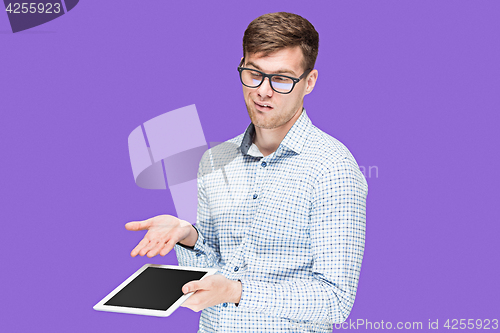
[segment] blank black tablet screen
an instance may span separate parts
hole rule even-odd
[[[159,310],[166,310],[183,295],[181,288],[185,284],[190,281],[201,279],[207,272],[183,270],[176,270],[153,267],[148,267],[125,287],[104,304],[107,305],[148,309]]]

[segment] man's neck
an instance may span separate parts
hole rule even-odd
[[[281,126],[276,128],[271,129],[267,129],[255,127],[255,136],[253,142],[259,149],[259,150],[265,157],[271,154],[277,149],[284,138],[290,129],[302,113],[302,107],[296,113],[288,122]]]

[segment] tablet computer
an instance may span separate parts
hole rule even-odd
[[[193,292],[184,295],[181,289],[183,285],[190,281],[199,280],[216,273],[216,269],[201,268],[165,265],[146,264],[137,271],[94,306],[94,310],[154,316],[165,317],[173,313]]]

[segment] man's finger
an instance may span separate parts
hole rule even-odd
[[[198,293],[195,293],[186,300],[181,306],[184,307],[188,308],[196,312],[197,312],[203,309],[202,304],[203,300],[202,302],[204,296]]]
[[[150,250],[158,244],[158,241],[151,241],[139,251],[139,255],[143,256],[147,254]]]
[[[131,254],[132,258],[133,257],[137,256],[141,249],[149,243],[149,240],[145,238],[144,237],[132,251]]]
[[[165,256],[167,254],[174,248],[175,244],[175,242],[171,240],[169,240],[164,246],[162,250],[161,248],[160,254],[161,256]]]
[[[155,256],[162,250],[165,245],[166,244],[162,242],[158,242],[147,254],[148,257],[151,258]]]
[[[203,281],[197,280],[195,281],[191,281],[185,284],[182,288],[182,292],[185,294],[199,290],[203,289]]]
[[[140,221],[132,221],[125,224],[125,228],[132,231],[147,230],[151,225],[151,220],[153,219],[146,219],[148,220]]]

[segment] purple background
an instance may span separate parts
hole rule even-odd
[[[376,166],[379,174],[368,177],[367,226],[366,248],[356,301],[350,318],[376,322],[421,321],[426,328],[428,320],[465,319],[499,318],[499,199],[500,24],[500,1],[327,1],[307,4],[303,1],[200,2],[186,1],[87,1],[58,19],[25,32],[12,34],[5,11],[0,14],[0,53],[1,169],[0,195],[1,293],[0,330],[7,332],[137,332],[146,328],[151,332],[196,332],[198,314],[183,308],[166,318],[96,312],[91,307],[144,263],[176,263],[174,255],[152,259],[128,256],[143,234],[125,231],[124,223],[165,213],[176,214],[169,191],[140,189],[134,182],[127,147],[127,135],[140,124],[165,112],[195,103],[208,141],[224,141],[243,132],[249,122],[236,69],[242,55],[241,44],[243,32],[251,20],[266,12],[291,11],[308,18],[320,33],[319,80],[313,93],[306,97],[305,105],[312,122],[347,145],[362,167]]]

